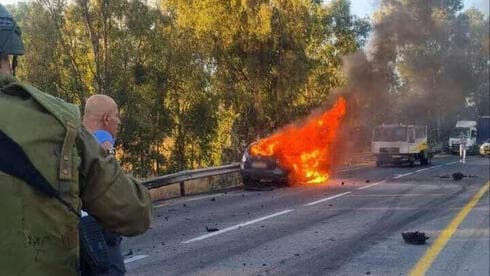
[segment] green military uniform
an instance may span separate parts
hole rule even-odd
[[[107,229],[121,235],[130,236],[142,233],[149,228],[152,215],[152,207],[149,195],[146,189],[134,179],[125,175],[115,159],[107,155],[91,134],[80,125],[79,108],[42,92],[31,86],[17,82],[14,78],[0,73],[0,130],[4,137],[8,137],[20,147],[35,168],[59,194],[66,205],[56,198],[51,198],[35,189],[25,181],[10,174],[5,170],[0,170],[0,275],[78,275],[79,256],[78,215],[82,207],[93,216]],[[4,149],[0,149],[0,154],[5,153]],[[0,4],[0,15],[3,8]],[[27,177],[33,174],[26,172]]]

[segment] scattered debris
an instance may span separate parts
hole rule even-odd
[[[369,275],[372,273],[369,271],[368,271],[364,274]]]
[[[262,266],[266,266],[265,262],[263,265],[262,263]]]
[[[133,255],[133,251],[131,248],[128,253],[124,254],[124,256],[128,256]]]
[[[343,180],[341,183],[342,187],[344,184]]]
[[[420,232],[416,231],[417,232],[403,232],[402,235],[404,241],[410,244],[416,244],[418,245],[425,244],[426,240],[430,238],[430,236],[427,236],[424,232]]]
[[[210,227],[206,226],[205,228],[207,232],[215,232],[220,230],[218,228]]]
[[[164,218],[167,222],[169,218],[170,217],[166,216]]]
[[[164,245],[166,244],[163,242],[161,242],[162,247]]]
[[[213,201],[213,202],[217,200],[213,197],[212,199],[211,197],[211,201]]]
[[[329,207],[332,207],[334,205],[332,204],[328,204]]]
[[[300,256],[300,254],[298,253],[296,253],[295,256]]]
[[[183,207],[187,207],[187,206],[184,202]]]
[[[454,173],[451,175],[453,180],[458,181],[464,178],[465,177],[467,176],[465,175],[464,174],[460,172],[455,172],[457,173]]]
[[[245,188],[244,189],[248,191],[272,191],[273,189],[273,187],[269,186],[245,186]],[[257,194],[260,195],[260,193]]]
[[[370,183],[370,180],[369,179],[364,182],[366,183]]]
[[[246,266],[246,263],[243,263],[243,266]]]
[[[475,175],[466,175],[460,172],[455,172],[457,173],[452,173],[451,175],[445,174],[447,175],[440,175],[437,177],[442,178],[451,178],[455,181],[457,181],[461,180],[465,177],[478,177]]]

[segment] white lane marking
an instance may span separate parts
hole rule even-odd
[[[190,243],[196,241],[202,240],[214,236],[221,234],[249,225],[262,221],[278,216],[294,211],[294,209],[290,209],[279,212],[263,217],[259,218],[249,221],[233,226],[214,232],[204,235],[185,241],[181,242],[184,243]]]
[[[443,196],[448,194],[418,194],[414,193],[412,194],[354,194],[350,196],[353,197],[410,197],[429,196]]]
[[[309,203],[304,205],[305,206],[309,206],[316,205],[316,204],[324,202],[332,199],[340,197],[347,194],[349,194],[352,192],[346,192],[332,196],[319,200],[312,202]]]
[[[432,168],[438,168],[443,166],[441,165],[437,165],[435,166],[430,167]]]
[[[387,182],[386,181],[386,180],[382,180],[382,181],[377,182],[369,185],[363,186],[359,188],[356,189],[360,190],[366,189],[380,184]]]
[[[142,259],[148,257],[148,255],[136,255],[134,256],[133,256],[124,260],[125,265],[127,263],[128,263]]]
[[[425,169],[420,169],[415,171],[415,172],[419,172],[428,170],[431,168],[423,168]]]
[[[395,179],[401,178],[406,176],[411,175],[414,173],[412,172],[409,173],[403,174],[398,175],[392,178]]]
[[[454,161],[456,162],[451,162],[444,164],[446,165],[450,165],[455,164],[460,162],[458,161]]]

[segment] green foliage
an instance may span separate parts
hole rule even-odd
[[[196,1],[176,0],[160,1],[157,6],[150,6],[139,0],[38,0],[10,6],[22,29],[27,52],[20,65],[20,78],[30,81],[44,90],[78,104],[84,104],[86,98],[95,93],[110,94],[120,105],[123,121],[118,143],[122,150],[121,161],[138,176],[146,177],[184,169],[210,166],[239,160],[242,151],[247,144],[289,122],[304,116],[327,100],[332,88],[343,84],[341,56],[355,51],[365,43],[369,26],[368,21],[351,16],[348,0],[334,0],[325,5],[322,1],[300,0],[206,0]]]

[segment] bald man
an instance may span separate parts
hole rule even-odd
[[[119,129],[120,122],[118,107],[115,101],[110,96],[98,94],[90,97],[86,102],[83,120],[83,125],[94,135],[105,150],[112,152],[114,148],[115,139]]]
[[[114,154],[114,142],[121,122],[119,116],[118,107],[115,101],[111,97],[104,95],[98,94],[90,97],[86,102],[82,124],[93,134],[101,146],[110,154]],[[122,238],[119,236],[109,231],[100,229],[102,234],[107,248],[108,260],[108,267],[103,271],[98,271],[90,265],[89,257],[82,256],[81,261],[81,276],[91,276],[95,275],[112,276],[123,276],[126,271],[124,264],[124,259],[122,255],[120,246]],[[91,216],[86,213],[82,213],[82,217],[86,220],[94,220]],[[87,235],[96,235],[95,232],[91,232]]]

